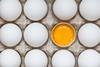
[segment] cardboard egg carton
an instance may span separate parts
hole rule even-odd
[[[48,67],[52,67],[51,64],[51,58],[53,54],[56,50],[59,50],[63,48],[57,48],[59,47],[55,46],[50,37],[50,34],[51,30],[56,23],[59,23],[60,19],[59,21],[53,14],[51,10],[51,6],[53,2],[53,0],[46,0],[49,7],[49,11],[47,16],[41,21],[38,22],[45,24],[47,26],[49,33],[49,38],[46,44],[40,48],[38,48],[44,51],[48,54],[49,62],[49,63]],[[22,62],[21,67],[25,67],[24,60],[24,58],[27,52],[28,51],[32,49],[35,49],[29,46],[25,43],[24,39],[23,37],[21,43],[16,46],[17,47],[15,47],[11,49],[17,50],[20,54],[22,58]],[[66,48],[65,49],[70,51],[74,53],[74,55],[76,58],[77,60],[77,58],[82,51],[87,49],[89,49],[83,46],[79,43],[78,38],[76,38],[75,42],[70,47]],[[32,23],[33,22],[35,21],[32,21],[27,18],[26,17],[24,13],[22,12],[21,16],[15,21],[11,23],[15,23],[18,24],[21,28],[22,32],[23,32],[27,25]],[[79,14],[79,12],[77,12],[76,16],[67,22],[71,22],[69,23],[75,26],[77,32],[76,32],[77,34],[78,30],[82,24],[86,23],[87,21],[82,18],[81,17]],[[0,42],[0,52],[8,48],[8,47],[3,46]],[[9,23],[0,18],[0,27],[4,24]],[[99,45],[93,48],[94,49],[100,52],[100,43]],[[22,5],[23,6],[26,0],[20,0],[20,1]],[[100,20],[96,21],[95,22],[96,25],[97,23],[100,27]],[[76,1],[79,6],[80,1],[81,0],[76,0]],[[74,67],[78,67],[77,62],[76,60],[76,66]]]

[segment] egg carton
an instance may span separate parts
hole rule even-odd
[[[53,26],[60,21],[60,20],[56,18],[53,14],[51,10],[51,6],[54,0],[47,0],[47,3],[49,7],[49,11],[47,16],[41,21],[40,22],[46,25],[48,29],[49,33],[50,33]],[[51,60],[53,54],[58,50],[63,49],[61,48],[60,48],[54,45],[54,44],[50,38],[50,34],[49,37],[49,38],[46,44],[43,46],[37,49],[40,49],[46,52],[48,56],[49,62],[48,67],[52,67]],[[15,47],[11,49],[17,50],[20,54],[22,58],[22,62],[21,67],[25,67],[24,60],[24,58],[27,52],[33,49],[36,49],[29,46],[25,43],[24,39],[22,38],[21,42]],[[67,48],[63,48],[70,51],[74,54],[74,55],[76,59],[76,63],[75,67],[78,67],[77,60],[78,57],[81,52],[87,49],[89,49],[83,46],[79,43],[78,38],[76,38],[75,42],[72,44],[73,45]],[[34,21],[32,21],[27,18],[26,17],[24,13],[22,12],[21,16],[16,20],[12,23],[14,23],[19,25],[22,31],[23,32],[27,25],[32,23]],[[67,21],[71,23],[70,24],[74,25],[75,26],[77,33],[79,29],[83,24],[84,24],[89,21],[84,20],[80,15],[78,11],[76,15],[76,16],[70,20]],[[0,43],[0,52],[8,48],[9,47],[2,46],[4,45]],[[0,18],[0,27],[4,24],[8,23],[7,22]],[[99,45],[91,49],[97,50],[96,51],[100,52],[100,43]],[[26,1],[27,0],[20,0],[20,1],[22,5],[23,6]],[[95,25],[96,24],[100,26],[100,20],[96,20],[98,21],[95,21]],[[79,4],[81,0],[76,0],[77,4],[79,5]]]

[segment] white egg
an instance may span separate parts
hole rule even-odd
[[[75,65],[75,58],[73,54],[67,50],[60,50],[58,51],[53,55],[52,60],[52,66],[55,67],[74,67]]]
[[[87,20],[92,21],[94,21],[100,18],[100,8],[97,7],[100,6],[100,0],[82,0],[79,6],[79,9],[81,16]]]
[[[53,5],[53,11],[56,17],[57,17],[62,20],[68,20],[72,18],[74,15],[75,17],[75,15],[77,11],[77,5],[75,1],[76,0],[55,0],[54,4]]]
[[[42,47],[40,46],[44,45],[48,38],[48,31],[46,27],[42,24],[37,22],[35,22],[27,26],[24,32],[24,38],[28,45],[32,46],[33,47]]]
[[[17,19],[20,15],[22,11],[22,7],[19,1],[20,0],[1,0],[0,5],[0,12],[1,18],[2,18],[7,21],[13,21]]]
[[[3,44],[8,47],[13,47],[17,45],[21,40],[22,36],[22,33],[19,27],[16,25],[12,23],[8,23],[8,24],[3,25],[0,30],[0,39]]]
[[[0,67],[1,67],[1,59],[0,61]],[[1,52],[0,54],[0,60],[1,58]]]
[[[21,62],[21,58],[19,54],[19,53],[14,50],[10,49],[5,49],[5,50],[1,52],[1,57],[0,61],[1,63],[1,67],[20,67]]]
[[[40,20],[46,16],[48,9],[48,7],[45,1],[46,0],[27,0],[24,6],[24,12],[26,16],[30,19],[34,21],[36,21]]]
[[[92,49],[89,49],[84,51],[79,55],[78,62],[79,67],[100,67],[100,54],[96,51]]]
[[[94,47],[98,44],[100,43],[100,30],[99,26],[95,25],[97,24],[89,23],[88,23],[84,24],[84,25],[80,27],[78,34],[78,36],[80,43],[87,47]]]
[[[26,54],[25,59],[25,66],[28,67],[47,67],[48,63],[48,59],[46,54],[42,51],[38,49],[35,49],[30,51]]]

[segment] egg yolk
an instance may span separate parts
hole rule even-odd
[[[75,39],[76,37],[76,32],[74,28],[71,24],[69,24],[66,22],[60,22],[62,23],[58,23],[57,26],[56,24],[52,30],[51,36],[53,41],[57,46],[62,47],[67,47],[71,45]]]

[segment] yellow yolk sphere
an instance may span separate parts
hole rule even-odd
[[[73,26],[70,24],[66,22],[61,22],[54,26],[53,30],[52,28],[51,37],[53,41],[57,46],[62,47],[67,47],[71,45],[74,41],[76,37],[76,32]]]

